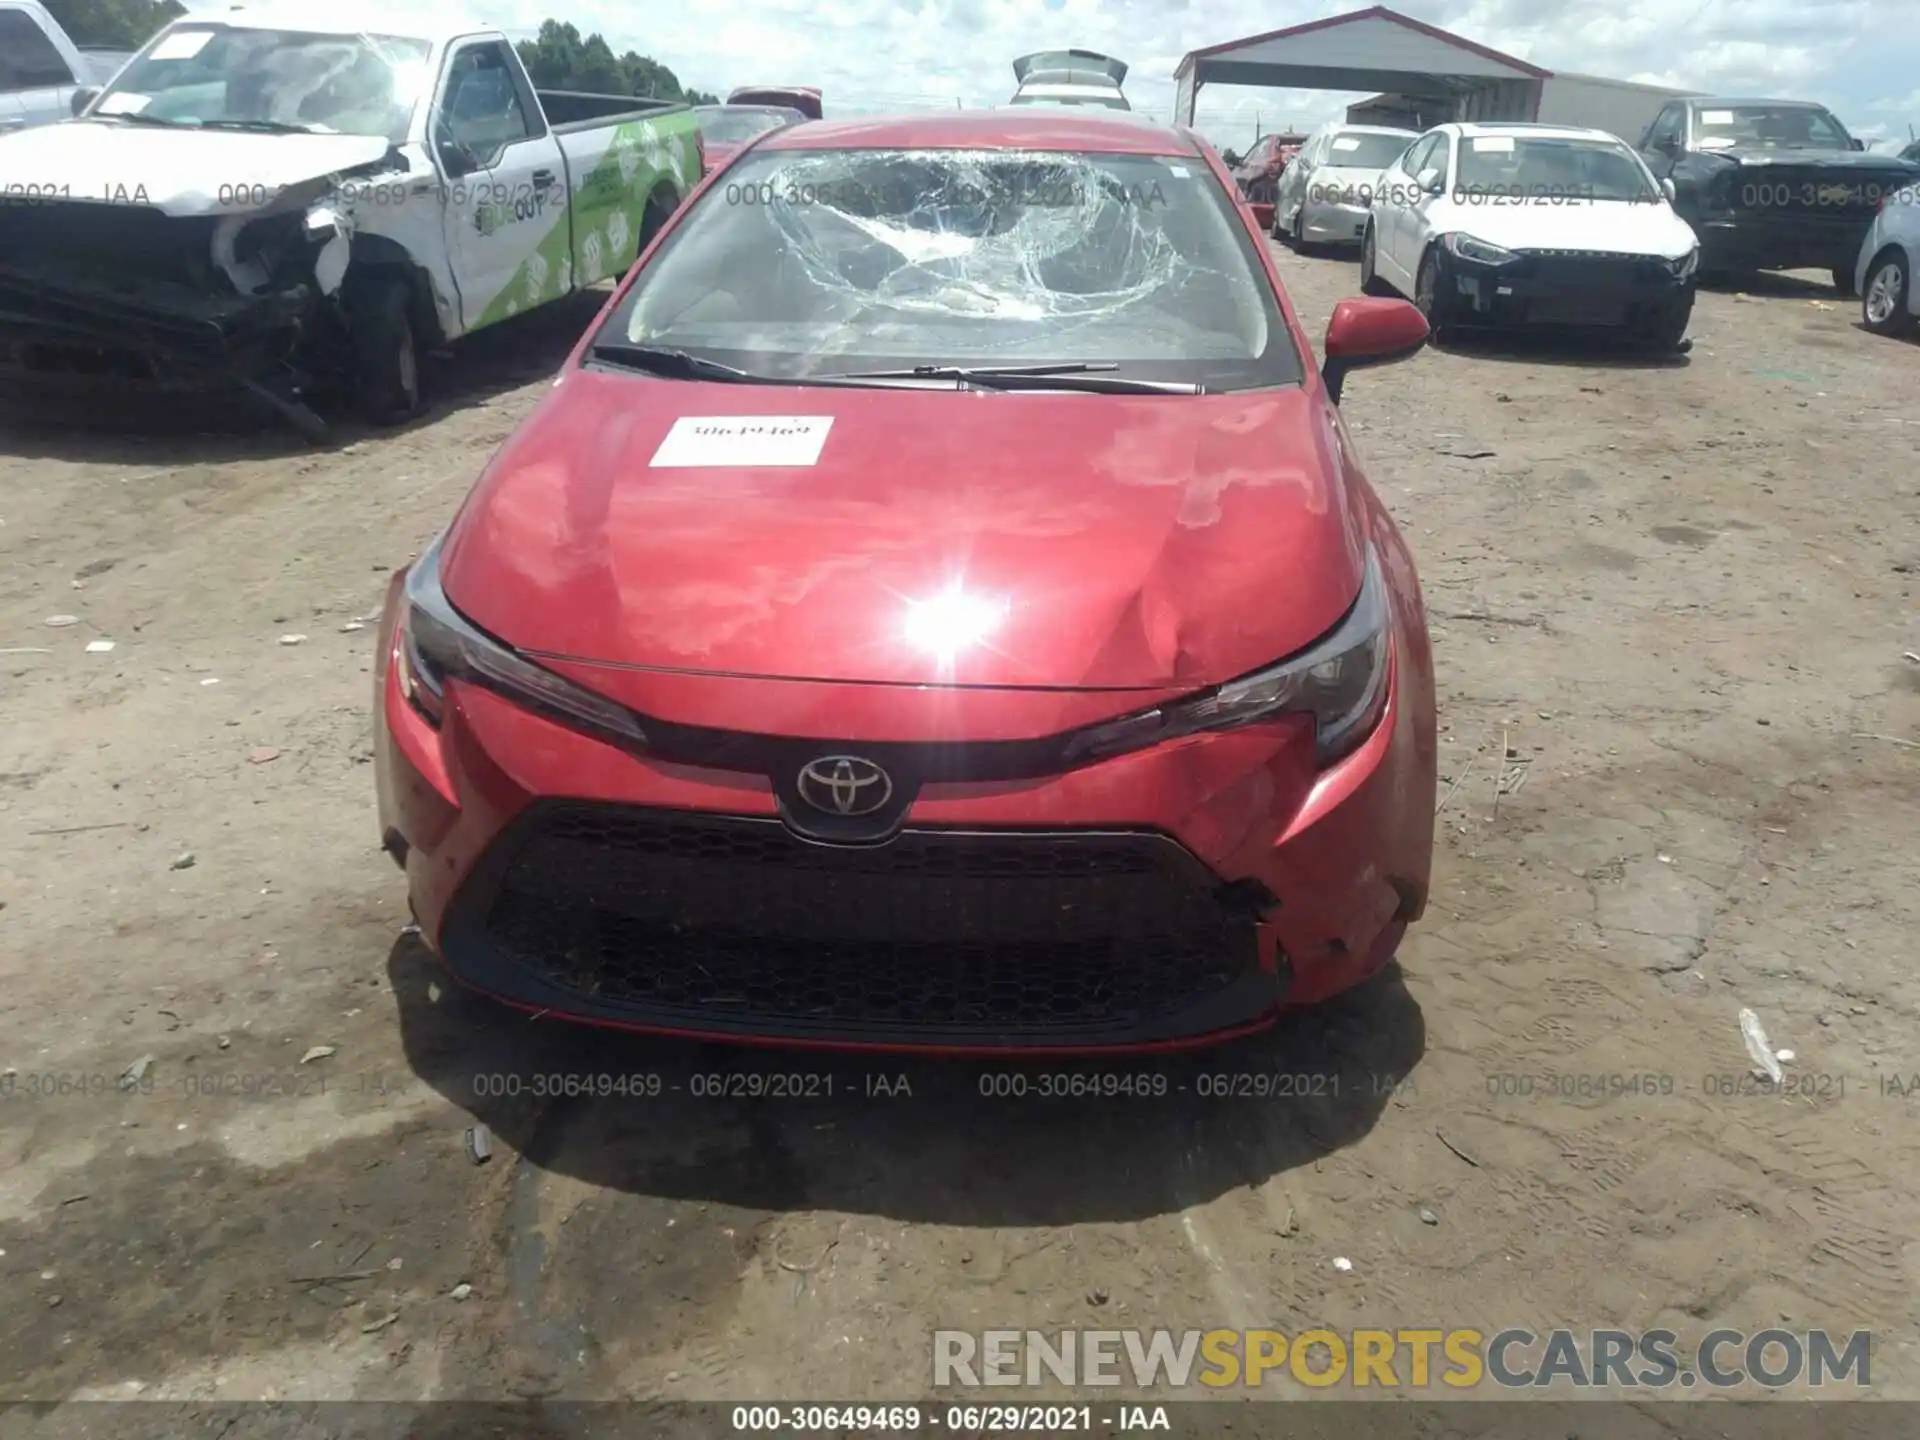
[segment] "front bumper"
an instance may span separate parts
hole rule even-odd
[[[1425,903],[1435,801],[1432,684],[1424,631],[1396,639],[1392,695],[1378,730],[1349,758],[1316,774],[1301,726],[1292,722],[1182,741],[1036,781],[924,785],[900,829],[882,845],[821,846],[787,829],[768,776],[666,763],[616,750],[532,715],[490,693],[451,682],[443,727],[432,730],[402,696],[392,666],[392,607],[382,634],[375,726],[383,832],[405,869],[421,933],[458,980],[535,1014],[663,1034],[787,1045],[1012,1054],[1081,1054],[1218,1044],[1361,982],[1385,964]],[[798,683],[679,678],[688,687],[734,686],[742,715],[766,713],[761,699]],[[821,748],[859,753],[858,735]]]
[[[1811,268],[1853,271],[1863,243],[1874,222],[1874,214],[1840,215],[1767,213],[1759,214],[1723,214],[1691,222],[1700,239],[1703,268],[1731,272]]]
[[[1332,245],[1360,245],[1371,211],[1367,204],[1310,198],[1303,205],[1300,220],[1300,235],[1307,242]]]
[[[167,281],[75,277],[48,266],[10,260],[0,267],[0,378],[56,386],[66,380],[88,385],[109,379],[164,390],[214,389],[260,375],[290,360],[316,304],[312,290],[304,285],[251,297],[213,295]]]
[[[1456,321],[1493,326],[1564,325],[1637,328],[1692,302],[1693,278],[1679,279],[1658,258],[1535,253],[1504,265],[1486,265],[1449,254],[1448,263]]]

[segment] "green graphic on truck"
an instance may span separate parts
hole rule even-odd
[[[501,292],[495,295],[471,328],[480,329],[571,292],[623,274],[637,258],[645,235],[648,204],[659,194],[658,213],[665,215],[699,181],[698,157],[687,133],[664,136],[655,121],[620,124],[611,134],[605,152],[579,179],[567,206]]]

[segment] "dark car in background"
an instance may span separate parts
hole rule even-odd
[[[704,158],[703,176],[721,167],[743,146],[762,135],[806,120],[807,116],[795,108],[772,105],[727,104],[695,107],[694,112],[702,143]]]
[[[735,88],[727,97],[727,105],[775,106],[798,110],[806,119],[823,119],[822,91],[817,87],[782,85],[753,85]]]
[[[1920,178],[1920,163],[1869,153],[1828,109],[1809,102],[1766,99],[1686,98],[1668,103],[1656,117],[1638,146],[1657,179],[1672,182],[1674,208],[1694,229],[1701,243],[1700,274],[1704,282],[1745,272],[1807,268],[1826,269],[1843,295],[1853,293],[1858,252],[1884,198]]]
[[[1308,137],[1304,135],[1277,132],[1260,137],[1246,153],[1240,164],[1232,169],[1233,181],[1252,206],[1272,206],[1279,179]]]

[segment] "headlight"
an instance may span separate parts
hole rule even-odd
[[[567,727],[629,748],[646,742],[645,733],[629,710],[574,684],[516,653],[513,649],[476,628],[455,610],[440,587],[439,560],[443,536],[432,543],[408,574],[404,592],[406,606],[400,627],[397,678],[404,697],[436,729],[444,717],[445,681],[453,677],[490,690],[513,703]]]
[[[1369,546],[1361,592],[1344,619],[1324,638],[1290,659],[1202,694],[1092,727],[1073,738],[1065,752],[1072,762],[1106,758],[1200,732],[1224,731],[1293,714],[1314,716],[1317,763],[1324,767],[1352,752],[1372,733],[1386,707],[1390,648],[1389,606],[1377,557]]]
[[[1668,267],[1677,279],[1684,279],[1692,275],[1697,268],[1699,256],[1697,245],[1684,256],[1667,261]]]
[[[1473,262],[1488,265],[1504,265],[1518,258],[1515,252],[1472,237],[1456,233],[1446,235],[1444,242],[1448,250],[1457,257]]]

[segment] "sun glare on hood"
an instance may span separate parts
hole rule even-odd
[[[1006,617],[1009,607],[1005,598],[994,600],[968,593],[958,584],[924,600],[909,601],[904,634],[910,644],[936,658],[943,670],[949,670],[960,653],[988,640]]]

